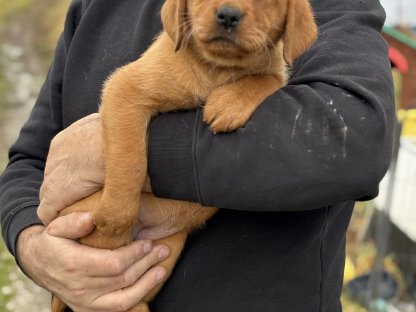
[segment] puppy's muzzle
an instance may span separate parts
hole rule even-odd
[[[216,20],[219,25],[229,32],[233,31],[240,24],[242,17],[242,12],[237,8],[232,7],[225,5],[222,6],[218,8],[216,15]]]

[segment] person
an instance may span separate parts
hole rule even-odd
[[[369,200],[377,195],[379,182],[387,170],[390,158],[395,111],[393,91],[387,47],[380,33],[386,15],[379,1],[333,0],[311,0],[320,34],[317,43],[294,63],[289,84],[264,101],[244,127],[230,134],[214,135],[201,119],[201,110],[161,114],[150,124],[148,154],[151,189],[157,197],[198,202],[206,206],[223,208],[202,229],[191,235],[173,274],[151,305],[152,312],[260,311],[321,312],[337,312],[342,310],[340,300],[345,252],[345,234],[356,200]],[[95,249],[80,245],[76,240],[93,230],[90,214],[77,214],[55,218],[61,209],[101,187],[103,175],[98,108],[103,81],[115,69],[138,58],[147,48],[161,28],[159,13],[163,0],[74,0],[69,9],[64,32],[59,41],[49,73],[31,114],[10,152],[10,161],[0,180],[0,195],[2,230],[7,245],[21,267],[35,282],[57,294],[75,311],[125,311],[141,299],[146,292],[164,277],[164,271],[156,264],[170,252],[165,246],[152,245],[151,240],[179,230],[173,219],[152,220],[151,207],[142,207],[144,229],[133,244],[113,251]],[[38,198],[44,175],[41,204]]]

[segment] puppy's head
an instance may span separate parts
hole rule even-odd
[[[165,30],[176,44],[176,51],[185,45],[195,46],[206,60],[224,65],[232,62],[273,46],[281,39],[284,44],[284,58],[289,65],[307,49],[313,44],[317,36],[317,27],[314,21],[312,10],[308,0],[166,0],[162,10],[162,20]]]

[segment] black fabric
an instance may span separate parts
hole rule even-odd
[[[151,122],[149,145],[149,168],[153,189],[157,196],[194,201],[223,208],[203,229],[192,235],[172,277],[152,305],[152,312],[271,311],[341,312],[340,297],[345,248],[345,234],[355,201],[377,196],[379,182],[387,168],[390,157],[394,111],[393,91],[386,43],[379,34],[386,15],[378,1],[336,0],[312,0],[312,4],[320,27],[319,41],[295,63],[288,86],[270,97],[259,108],[245,127],[231,134],[213,135],[201,120],[202,110],[162,114]],[[135,59],[148,47],[161,28],[159,13],[163,0],[89,0],[75,0],[71,5],[64,33],[59,42],[49,74],[30,117],[10,151],[10,163],[0,179],[0,212],[3,236],[10,251],[15,255],[17,235],[28,226],[39,223],[36,214],[38,194],[50,140],[58,132],[84,116],[97,111],[103,81],[114,69]]]
[[[317,43],[295,63],[288,86],[271,96],[256,111],[247,125],[234,133],[223,135],[214,135],[198,116],[197,130],[193,132],[186,128],[186,124],[178,124],[176,114],[166,114],[155,120],[151,128],[176,129],[170,134],[171,138],[160,143],[170,151],[176,143],[174,133],[193,139],[194,152],[193,175],[199,200],[205,205],[242,210],[277,211],[291,211],[313,209],[351,199],[369,199],[378,194],[378,182],[386,170],[390,157],[394,105],[387,48],[379,33],[382,26],[384,13],[376,1],[312,1],[320,28],[320,35]],[[158,144],[149,145],[150,171],[152,175],[153,190],[160,196],[179,199],[189,199],[189,189],[181,188],[182,173],[189,169],[175,163],[178,167],[169,165],[153,167],[153,151],[158,148]],[[158,166],[164,159],[167,165],[177,156],[166,153],[161,161],[158,153],[154,158],[158,158]],[[292,196],[295,189],[298,196]]]
[[[173,275],[155,301],[151,306],[151,311],[158,312],[172,311],[225,312],[234,311],[257,312],[283,311],[298,312],[334,312],[341,311],[339,300],[344,260],[344,243],[343,238],[352,210],[353,202],[304,212],[271,212],[267,213],[223,210],[210,221],[204,230],[191,236],[182,257]]]

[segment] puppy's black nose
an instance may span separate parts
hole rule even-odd
[[[219,24],[224,27],[228,30],[230,31],[238,26],[240,22],[242,17],[242,13],[239,9],[227,6],[224,5],[219,8],[217,12],[216,19]]]

